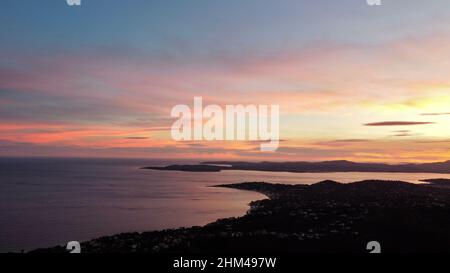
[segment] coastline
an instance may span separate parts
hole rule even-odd
[[[275,252],[300,253],[313,252],[365,252],[363,242],[377,237],[388,245],[387,252],[447,252],[450,245],[450,220],[448,216],[450,212],[450,188],[441,185],[450,181],[419,185],[398,181],[382,181],[373,180],[343,184],[333,181],[324,181],[311,185],[290,185],[253,182],[213,186],[259,192],[269,198],[250,202],[248,213],[240,217],[220,219],[207,225],[138,233],[125,233],[103,237],[81,243],[83,252],[90,253],[204,253],[252,252],[262,253]],[[64,245],[51,248],[34,250],[30,253],[66,253]],[[407,244],[414,237],[415,246]],[[428,223],[425,228],[423,222]]]
[[[148,169],[170,171],[195,172],[220,172],[224,170],[264,171],[269,172],[311,173],[347,172],[358,172],[375,173],[379,172],[394,173],[419,173],[450,174],[450,161],[418,164],[396,164],[374,163],[362,163],[342,160],[336,161],[310,162],[244,162],[222,161],[212,161],[202,162],[198,164],[190,165],[169,165],[162,167],[143,167],[140,169]]]

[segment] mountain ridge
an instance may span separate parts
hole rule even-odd
[[[339,172],[376,172],[399,173],[433,173],[450,174],[450,160],[442,162],[426,163],[407,163],[397,164],[375,163],[361,163],[344,160],[337,160],[333,161],[309,162],[305,161],[277,162],[264,161],[258,162],[232,161],[208,161],[193,165],[171,165],[163,167],[144,167],[141,169],[149,169],[173,171],[183,171],[192,172],[196,171],[209,172],[216,172],[224,170],[237,170],[260,171],[283,172],[306,173]]]

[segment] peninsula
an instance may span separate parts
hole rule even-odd
[[[259,171],[282,172],[305,173],[341,172],[377,172],[400,173],[435,173],[450,174],[450,161],[432,163],[412,164],[394,164],[372,163],[360,163],[343,160],[337,161],[311,162],[305,162],[301,161],[297,162],[245,162],[223,161],[217,161],[205,162],[195,165],[171,165],[164,167],[144,167],[141,169],[149,169],[175,171],[198,172],[198,171],[207,172],[218,172],[224,170],[236,170]]]
[[[380,242],[384,253],[415,252],[450,252],[450,187],[441,187],[442,181],[426,184],[415,184],[399,181],[381,181],[371,180],[344,184],[333,181],[324,181],[311,185],[289,185],[252,182],[214,186],[242,190],[256,191],[267,195],[267,199],[251,202],[247,214],[241,217],[222,219],[204,226],[137,233],[127,233],[95,239],[80,244],[84,253],[151,253],[155,254],[174,253],[207,253],[211,254],[234,253],[283,253],[346,252],[367,253],[366,244],[371,241]],[[52,248],[35,250],[33,253],[51,252],[62,253],[66,252],[64,245]]]

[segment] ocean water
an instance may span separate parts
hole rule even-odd
[[[247,211],[249,201],[266,198],[262,195],[253,192],[207,187],[216,184],[252,181],[263,181],[275,183],[302,184],[309,184],[328,179],[339,181],[344,183],[368,179],[403,180],[418,184],[420,179],[437,178],[450,178],[450,175],[430,174],[355,173],[286,173],[251,171],[225,171],[218,173],[197,173],[145,170],[138,169],[144,166],[159,166],[177,163],[197,163],[193,162],[160,161],[135,159],[56,159],[34,158],[0,158],[0,252],[18,251],[64,244],[72,240],[80,241],[123,232],[146,231],[206,224],[220,218],[241,216]]]

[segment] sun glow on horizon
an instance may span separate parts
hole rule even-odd
[[[171,5],[163,1],[142,1],[133,5],[124,4],[106,6],[95,1],[72,12],[49,3],[31,4],[36,10],[23,10],[22,4],[12,2],[0,11],[10,28],[0,28],[0,156],[40,155],[45,156],[210,158],[248,160],[307,160],[314,161],[343,159],[367,162],[422,162],[449,160],[450,128],[450,3],[444,2],[434,5],[411,3],[408,10],[395,3],[383,6],[383,20],[379,20],[381,10],[371,8],[363,3],[359,6],[332,2],[329,9],[322,9],[322,4],[303,1],[288,1],[285,6],[278,3],[251,4],[234,1],[223,1],[214,5],[199,4],[195,10],[190,5]],[[170,117],[171,107],[180,104],[190,104],[195,96],[202,96],[207,104],[280,105],[280,148],[274,153],[260,152],[258,148],[259,143],[250,141],[176,142],[171,139],[170,128],[175,119]],[[72,27],[70,36],[62,20]]]

